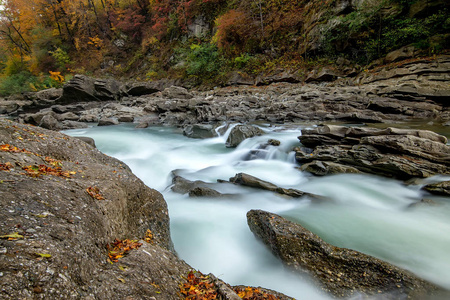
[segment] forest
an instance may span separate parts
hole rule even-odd
[[[254,76],[263,73],[268,74],[280,68],[304,72],[316,65],[333,65],[340,58],[362,69],[366,68],[371,62],[403,46],[412,45],[425,56],[448,52],[450,27],[449,2],[444,0],[211,0],[0,0],[0,96],[61,86],[75,74],[131,79],[144,81],[168,78],[182,78],[189,81],[192,86],[204,84],[221,85],[232,71],[237,71]]]

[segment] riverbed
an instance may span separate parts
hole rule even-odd
[[[104,153],[122,160],[149,186],[160,191],[168,203],[171,222],[171,233],[175,248],[180,257],[192,266],[204,273],[212,273],[233,285],[260,286],[278,291],[297,299],[328,299],[317,284],[305,274],[299,276],[287,270],[249,230],[246,221],[246,213],[251,209],[261,209],[275,213],[297,222],[317,234],[326,241],[336,246],[354,249],[379,258],[411,271],[421,277],[450,290],[450,235],[450,198],[427,195],[418,185],[408,186],[399,181],[368,175],[346,174],[322,177],[315,177],[300,171],[294,157],[293,147],[300,145],[298,139],[301,129],[311,125],[280,127],[262,124],[265,135],[245,140],[236,149],[225,148],[225,142],[231,127],[219,137],[201,140],[184,137],[179,129],[167,127],[151,127],[144,129],[136,129],[131,125],[100,127],[94,126],[87,129],[69,130],[64,133],[74,136],[88,136],[94,138],[98,149]],[[333,201],[317,203],[309,198],[292,199],[269,192],[217,182],[218,179],[227,180],[241,171],[286,188],[294,188],[307,192],[329,197]],[[222,198],[195,198],[175,193],[171,189],[172,173],[175,169],[178,175],[190,180],[199,180],[214,183],[214,189],[231,196]],[[269,139],[278,139],[281,143],[280,147],[270,146],[260,149]],[[433,206],[418,203],[424,198],[433,200]]]

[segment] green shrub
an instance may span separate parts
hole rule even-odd
[[[213,77],[218,74],[223,64],[223,61],[220,55],[216,46],[212,44],[192,44],[189,51],[186,56],[186,73],[189,75],[197,76],[201,78],[208,79]]]

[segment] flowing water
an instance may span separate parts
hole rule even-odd
[[[204,273],[212,273],[233,285],[261,286],[282,292],[297,299],[328,299],[313,280],[305,275],[297,275],[289,272],[249,230],[246,221],[246,213],[252,209],[260,209],[276,213],[301,224],[331,244],[357,250],[393,263],[445,288],[450,290],[450,198],[428,196],[418,186],[408,187],[397,181],[374,176],[349,174],[320,177],[313,177],[297,169],[292,148],[299,145],[298,136],[302,127],[288,129],[280,127],[261,126],[267,135],[246,140],[235,149],[226,149],[225,141],[230,129],[222,136],[205,140],[189,139],[175,129],[166,127],[152,127],[145,129],[135,129],[129,125],[68,130],[64,133],[74,136],[88,136],[95,139],[98,149],[125,162],[147,185],[162,192],[169,206],[172,239],[179,256],[195,268]],[[307,199],[291,199],[268,192],[229,184],[217,183],[217,179],[228,179],[241,171],[286,188],[292,188],[329,197],[334,201],[327,203],[315,203]],[[215,183],[214,188],[223,193],[238,195],[225,198],[192,198],[172,192],[170,188],[173,169],[184,178]],[[281,141],[281,147],[270,146],[263,150],[258,148],[271,138]],[[436,205],[412,205],[425,197],[433,199]]]

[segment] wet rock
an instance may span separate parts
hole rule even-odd
[[[211,124],[194,124],[192,125],[188,125],[183,128],[183,134],[188,137],[193,138],[201,139],[210,138],[217,136],[217,134],[215,131],[215,126]]]
[[[171,188],[174,192],[178,193],[185,194],[194,189],[198,187],[207,187],[208,183],[199,180],[195,181],[191,181],[180,176],[176,175],[176,173],[173,173],[174,176],[172,180],[172,184],[173,184]]]
[[[122,122],[125,123],[130,123],[134,122],[134,117],[130,115],[126,115],[124,116],[120,116],[119,115],[118,120],[121,124]]]
[[[304,192],[299,190],[290,188],[288,189],[279,187],[276,185],[267,181],[265,181],[251,175],[244,173],[238,173],[233,177],[228,180],[232,183],[241,185],[255,188],[262,189],[278,193],[279,194],[289,196],[295,198],[306,196],[314,199],[321,200],[325,200],[325,198],[320,196],[309,193]]]
[[[247,213],[247,220],[251,231],[267,245],[269,249],[287,265],[300,273],[306,272],[318,280],[322,285],[324,290],[336,297],[343,298],[362,293],[368,295],[377,295],[381,294],[392,295],[392,299],[409,298],[420,299],[439,289],[435,286],[421,279],[407,271],[368,255],[353,250],[336,247],[327,243],[310,231],[298,224],[289,221],[275,214],[259,210],[252,210]]]
[[[224,195],[217,191],[213,189],[206,187],[195,187],[190,190],[189,191],[189,196],[192,197],[212,197],[216,198],[219,197],[223,197]]]
[[[226,147],[229,148],[234,148],[238,146],[241,142],[248,138],[250,138],[256,136],[260,136],[264,134],[264,131],[257,127],[249,125],[236,125],[231,131],[227,139],[226,143]]]
[[[433,194],[446,196],[450,196],[450,181],[442,181],[444,182],[432,183],[434,184],[429,184],[423,187],[423,189]]]
[[[309,172],[315,175],[320,176],[348,173],[362,173],[361,171],[354,167],[344,165],[332,162],[320,161],[312,161],[314,162],[303,164],[300,169],[303,171]]]
[[[267,145],[274,146],[280,146],[281,144],[282,143],[278,140],[273,139],[269,139],[267,143]]]
[[[99,126],[103,126],[118,125],[119,123],[120,122],[116,119],[112,118],[103,118],[99,120],[98,125]]]

